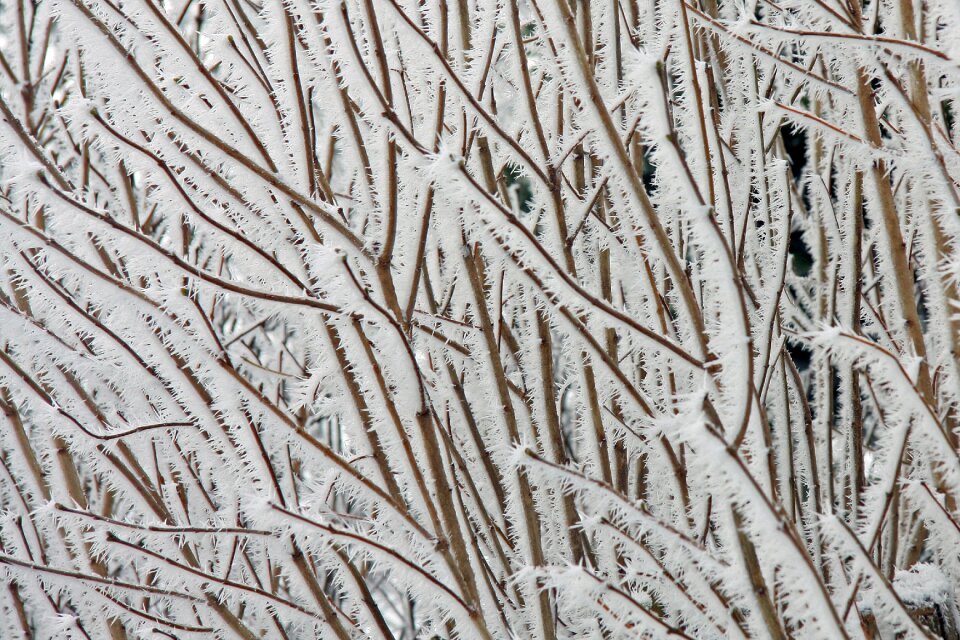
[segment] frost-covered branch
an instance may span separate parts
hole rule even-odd
[[[0,638],[480,638],[958,638],[960,571],[960,297],[958,287],[960,9],[939,0],[0,0],[0,576]]]

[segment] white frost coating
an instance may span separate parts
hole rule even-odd
[[[960,220],[958,9],[946,0],[883,2],[608,0],[26,0],[0,3],[0,572],[0,638],[327,639],[911,638],[957,630],[960,547]]]
[[[936,565],[921,563],[916,565],[908,571],[898,570],[892,583],[897,593],[906,604],[916,607],[947,606],[953,606],[955,597],[953,585]]]

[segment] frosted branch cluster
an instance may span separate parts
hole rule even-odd
[[[960,284],[960,5],[954,0],[0,0],[0,582],[0,638],[295,640],[727,638],[822,639],[960,638]]]

